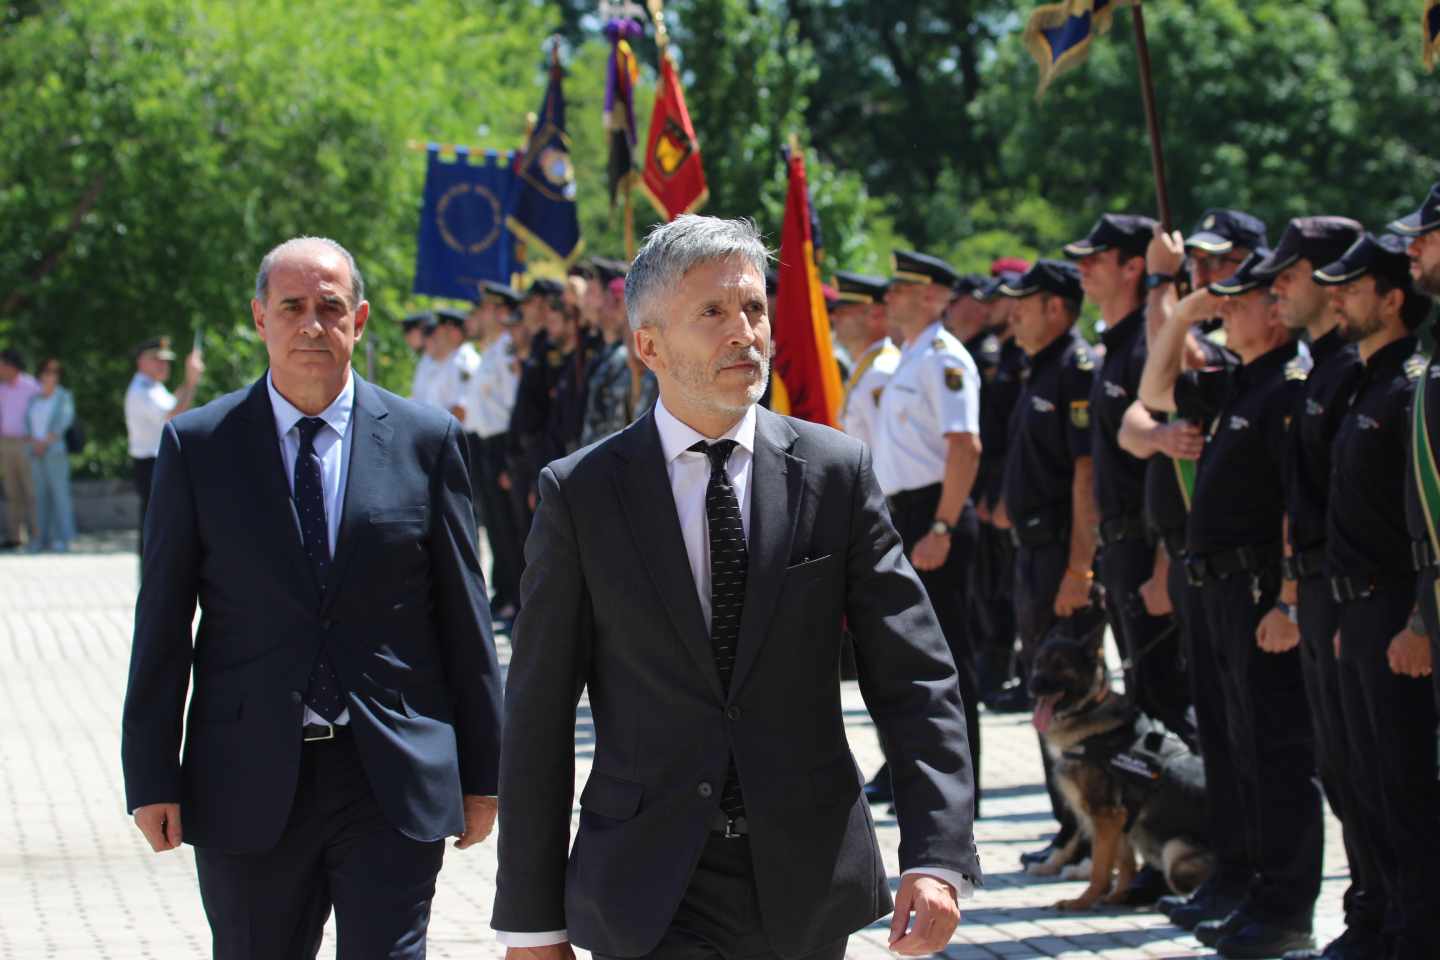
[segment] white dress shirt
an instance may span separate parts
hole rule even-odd
[[[710,570],[708,521],[705,503],[711,468],[708,455],[687,449],[698,442],[715,442],[677,419],[665,406],[662,400],[656,400],[655,420],[688,558],[707,628],[711,621]],[[737,443],[727,462],[726,471],[740,505],[742,522],[747,541],[750,531],[752,471],[757,414],[753,405],[736,425],[716,439],[732,439]],[[568,932],[564,930],[519,933],[496,930],[497,940],[506,947],[537,947],[568,941]],[[905,870],[901,875],[922,874],[951,883],[960,898],[973,897],[973,886],[962,874],[942,868],[921,867]]]
[[[508,431],[519,382],[518,365],[515,361],[515,349],[511,335],[507,330],[480,352],[478,371],[469,381],[465,404],[466,414],[465,429],[486,438]]]
[[[132,378],[124,398],[124,409],[128,438],[129,451],[132,458],[141,459],[152,459],[158,456],[162,435],[170,413],[176,407],[176,399],[163,384],[138,371]]]
[[[354,377],[347,372],[346,384],[333,402],[317,416],[327,424],[315,434],[314,446],[322,466],[322,485],[327,527],[327,535],[332,561],[335,554],[347,480],[353,431],[349,430],[354,404]],[[272,407],[287,482],[293,498],[295,465],[299,455],[300,439],[297,424],[306,415],[292,404],[276,389],[271,375],[267,372],[266,383]],[[325,724],[330,723],[306,705],[303,724]],[[347,707],[335,721],[335,725],[346,725],[350,720]]]

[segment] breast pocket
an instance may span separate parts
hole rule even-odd
[[[402,544],[420,541],[426,536],[428,509],[425,505],[389,508],[376,508],[371,510],[369,517],[371,532],[386,544]]]
[[[823,579],[835,567],[835,554],[828,554],[821,557],[806,560],[785,569],[785,584],[787,588],[794,588],[811,585]]]

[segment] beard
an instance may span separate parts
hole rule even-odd
[[[768,384],[770,369],[769,359],[753,346],[726,354],[712,363],[705,363],[676,358],[672,364],[671,375],[683,394],[694,404],[728,414],[742,414],[762,398]],[[719,386],[718,382],[724,368],[739,363],[751,363],[756,366],[758,375],[745,389],[743,401],[732,401]]]
[[[1440,297],[1440,264],[1427,269],[1422,266],[1422,271],[1416,279],[1416,286],[1424,293],[1432,297]]]
[[[1342,311],[1339,326],[1341,337],[1347,342],[1356,343],[1380,331],[1383,326],[1378,310],[1367,316],[1354,319]]]

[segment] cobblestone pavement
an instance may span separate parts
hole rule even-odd
[[[79,543],[79,552],[66,556],[0,556],[0,892],[0,960],[52,958],[187,958],[208,956],[208,931],[198,896],[190,849],[153,856],[125,814],[119,766],[119,717],[126,671],[136,577],[132,541],[113,537]],[[1034,735],[1026,717],[985,715],[983,722],[985,802],[977,833],[987,879],[945,955],[952,958],[1009,957],[1179,958],[1212,956],[1154,912],[1112,911],[1077,916],[1058,914],[1049,905],[1079,892],[1083,884],[1031,881],[1018,871],[1018,853],[1039,846],[1051,828]],[[495,869],[493,838],[481,848],[447,852],[431,923],[432,957],[498,957],[503,953],[488,928]],[[1338,933],[1345,864],[1334,820],[1327,823],[1326,879],[1317,921],[1318,936]],[[876,737],[854,684],[848,684],[844,697],[851,743],[863,771],[880,762]],[[848,956],[876,960],[887,954],[884,922],[853,936]],[[898,830],[876,807],[881,842],[895,883]],[[583,720],[576,732],[581,775],[588,771],[588,729]],[[330,940],[320,956],[334,956]]]

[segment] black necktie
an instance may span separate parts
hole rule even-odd
[[[304,547],[319,586],[323,603],[326,581],[331,561],[324,496],[322,463],[314,447],[314,441],[319,430],[327,425],[321,418],[303,418],[296,423],[300,438],[300,446],[294,469],[294,499],[300,522]],[[323,642],[309,678],[305,702],[316,713],[333,723],[344,709],[342,689]]]
[[[721,440],[712,444],[698,443],[689,449],[707,454],[711,464],[711,473],[706,495],[706,507],[710,552],[711,592],[711,630],[712,650],[723,689],[728,692],[733,671],[742,615],[748,568],[748,554],[739,502],[726,472],[727,461],[737,444],[732,440]],[[733,820],[744,816],[744,804],[732,755],[720,802],[721,810]]]

